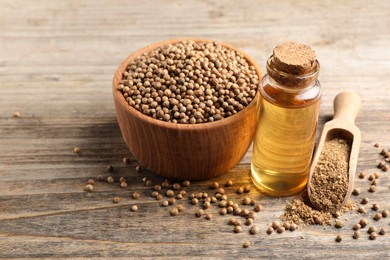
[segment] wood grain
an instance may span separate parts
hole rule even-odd
[[[362,97],[362,109],[355,122],[363,134],[357,171],[376,172],[380,149],[390,149],[390,104],[387,84],[390,71],[390,3],[386,1],[341,1],[332,0],[309,4],[305,1],[195,1],[157,0],[152,3],[143,1],[56,1],[44,0],[40,1],[2,0],[0,4],[0,246],[0,258],[58,258],[62,257],[83,258],[103,257],[187,259],[223,258],[324,259],[385,259],[390,257],[390,240],[388,235],[371,242],[363,230],[361,239],[353,240],[351,226],[362,216],[355,213],[343,215],[347,225],[341,230],[330,227],[315,226],[269,236],[264,233],[267,225],[281,215],[286,201],[293,198],[268,198],[258,193],[253,186],[250,195],[264,206],[255,222],[260,228],[260,235],[250,236],[246,225],[241,234],[234,234],[227,222],[229,216],[219,216],[217,207],[211,207],[212,220],[199,219],[194,216],[195,208],[184,201],[185,211],[174,218],[150,196],[150,188],[143,186],[142,177],[147,177],[158,183],[164,180],[147,170],[141,174],[135,171],[136,162],[124,166],[122,158],[130,155],[117,125],[111,91],[111,81],[118,64],[132,52],[151,43],[166,39],[186,37],[208,38],[228,43],[248,53],[263,68],[272,48],[282,41],[293,40],[313,46],[321,63],[320,82],[324,88],[318,128],[333,117],[333,97],[343,89],[353,89]],[[371,203],[380,203],[381,209],[390,208],[390,173],[382,173],[377,192],[368,193],[369,180],[356,178],[355,183],[362,193],[352,199],[358,202],[364,196],[368,196]],[[129,180],[128,189],[121,189],[117,184],[97,183],[93,193],[83,192],[86,180],[101,174],[108,176],[106,165],[114,165],[114,177],[126,176]],[[222,183],[232,178],[235,187],[250,184],[249,166],[251,155],[251,148],[238,166],[216,180]],[[128,209],[134,202],[129,196],[135,191],[142,192],[142,197],[136,202],[141,209],[135,214]],[[206,182],[193,182],[187,192],[206,191],[211,193]],[[367,205],[368,213],[364,215],[376,226],[389,228],[389,218],[374,222],[372,218],[373,213]],[[234,202],[240,199],[230,187],[227,194]],[[114,196],[123,196],[121,204],[111,203]],[[335,243],[334,238],[339,233],[345,237],[341,243]],[[254,244],[245,250],[241,245],[247,239]],[[72,153],[75,146],[81,147],[81,154]],[[20,111],[21,118],[11,117],[15,111]],[[380,148],[372,147],[378,141]]]

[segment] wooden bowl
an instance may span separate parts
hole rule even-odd
[[[198,39],[176,39],[159,42],[145,47],[133,53],[121,63],[114,76],[112,89],[117,118],[123,137],[130,151],[137,160],[148,169],[158,174],[169,178],[195,180],[203,180],[221,175],[238,164],[248,149],[254,134],[256,119],[256,113],[257,95],[248,106],[236,114],[218,121],[199,124],[177,124],[158,120],[145,115],[132,107],[127,103],[121,92],[117,89],[123,73],[130,61],[144,53],[161,46],[182,41],[211,42],[210,40]],[[249,56],[243,54],[249,64],[254,66],[260,79],[261,75],[260,68]],[[239,51],[233,47],[223,44],[226,47]]]

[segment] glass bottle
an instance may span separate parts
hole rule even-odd
[[[252,181],[263,193],[273,196],[287,196],[297,193],[303,189],[306,185],[313,152],[321,95],[321,89],[318,77],[320,66],[312,49],[306,45],[291,43],[285,43],[289,46],[278,45],[274,50],[274,54],[267,60],[267,73],[261,80],[259,92],[257,126],[254,139],[251,169]]]

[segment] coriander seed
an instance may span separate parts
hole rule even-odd
[[[107,182],[111,184],[112,183],[114,183],[114,178],[112,176],[108,176],[107,178]]]
[[[157,185],[159,184],[156,185],[153,187],[154,191],[161,191],[162,188],[161,185]]]
[[[337,242],[341,242],[343,238],[342,237],[339,233],[336,237],[335,241]]]
[[[290,230],[291,231],[295,231],[297,229],[297,225],[295,223],[291,223],[289,231]]]
[[[365,177],[365,173],[364,172],[360,172],[359,174],[359,178],[363,179]]]
[[[112,165],[108,165],[110,166],[107,166],[107,171],[109,172],[113,172],[114,171],[114,167]]]
[[[248,216],[249,212],[249,210],[247,209],[243,209],[240,214],[240,216],[244,217]]]
[[[360,238],[361,234],[359,230],[355,230],[352,237],[355,239],[356,239]]]
[[[175,216],[178,215],[179,212],[177,208],[175,207],[176,208],[171,208],[170,210],[170,214],[171,216]]]
[[[141,195],[139,192],[134,192],[132,195],[133,199],[139,199]]]
[[[208,209],[210,206],[210,202],[206,202],[208,201],[204,202],[203,207],[204,209]]]
[[[229,225],[235,225],[236,219],[232,217],[231,217],[228,222]]]
[[[268,227],[267,232],[267,234],[269,234],[273,233],[274,229],[273,227]]]
[[[361,226],[361,228],[363,228],[367,226],[368,224],[368,220],[364,218],[361,218],[359,222],[359,223]]]
[[[13,115],[14,118],[19,118],[21,116],[20,112],[14,112]],[[76,148],[77,148],[77,147],[76,146]]]
[[[277,233],[283,233],[285,230],[286,229],[282,226],[281,226],[277,228]]]
[[[369,192],[375,192],[376,190],[376,186],[375,185],[371,185],[369,189]]]
[[[382,214],[380,213],[376,213],[373,218],[373,219],[377,221],[381,219],[382,218]]]
[[[249,225],[248,226],[253,224],[254,221],[253,218],[247,218],[245,222],[245,225]]]
[[[252,225],[252,226],[249,231],[249,233],[253,235],[258,233],[259,231],[256,225]]]
[[[242,211],[240,208],[236,208],[236,210],[235,208],[233,212],[234,214],[235,215],[240,215]]]
[[[131,211],[134,212],[138,211],[138,206],[136,205],[132,205],[131,207]]]
[[[225,184],[225,187],[231,187],[233,185],[233,181],[232,180],[228,180]]]
[[[169,204],[170,203],[166,200],[162,202],[162,206],[165,207],[167,207]]]
[[[128,185],[126,182],[121,182],[120,185],[121,188],[125,188],[129,186]]]
[[[92,192],[94,188],[95,187],[91,184],[87,184],[84,189],[84,190],[88,192]]]
[[[225,190],[222,188],[218,188],[217,190],[217,194],[218,193],[222,195],[225,194]]]
[[[369,234],[373,232],[376,232],[377,230],[377,228],[373,226],[370,226],[367,231],[368,234],[369,232]]]
[[[119,197],[114,197],[113,199],[113,203],[117,204],[118,203],[120,202],[121,198]]]
[[[227,213],[227,209],[225,208],[221,208],[220,211],[220,215],[226,215]]]
[[[219,203],[219,207],[223,208],[227,207],[227,201],[225,200],[221,200]]]
[[[210,186],[211,189],[217,189],[219,187],[219,183],[217,182],[212,182]]]
[[[240,233],[242,231],[242,227],[238,225],[235,225],[233,230],[235,234],[236,233]]]
[[[125,157],[123,159],[123,163],[125,164],[129,164],[130,160],[129,158]]]
[[[358,230],[362,227],[361,226],[359,223],[356,223],[355,225],[354,223],[353,230]]]
[[[191,204],[195,205],[198,204],[198,199],[197,198],[193,198],[191,201]]]
[[[189,187],[190,185],[190,181],[188,180],[184,180],[182,184],[184,187]]]
[[[206,214],[205,217],[206,220],[211,220],[212,217],[211,214]]]
[[[254,211],[256,212],[260,212],[262,209],[262,205],[258,204],[254,207]]]
[[[380,235],[385,235],[387,232],[386,228],[382,227],[379,232]]]
[[[237,219],[234,224],[234,225],[239,226],[243,225],[242,224],[242,222],[238,219]]]
[[[352,194],[356,196],[360,194],[360,190],[357,188],[355,188],[352,192]]]
[[[383,210],[382,213],[382,217],[384,218],[388,217],[390,213],[389,210]]]
[[[167,190],[166,195],[168,197],[173,197],[175,194],[173,190]]]
[[[173,190],[180,190],[180,186],[181,187],[179,183],[174,183],[172,186]]]
[[[289,225],[291,224],[287,221],[283,223],[283,227],[287,230],[289,230],[291,225]]]
[[[158,194],[159,195],[160,194],[156,191],[154,191],[151,193],[151,197],[155,198]]]
[[[176,209],[177,208],[179,212],[182,212],[184,210],[184,206],[181,204],[177,205]]]
[[[80,154],[80,150],[81,151],[79,147],[74,147],[73,152],[78,154],[79,152]]]
[[[244,197],[242,200],[242,204],[245,205],[249,205],[251,203],[251,199],[248,197]]]
[[[368,177],[368,181],[369,179],[371,181],[376,179],[375,175],[373,174],[372,174]]]
[[[180,200],[183,198],[183,195],[179,193],[179,194],[176,195],[176,198]]]
[[[195,212],[195,216],[197,217],[201,217],[204,213],[205,212],[201,209],[197,209]]]
[[[373,174],[376,180],[377,179],[380,177],[380,173],[376,172]]]
[[[126,178],[122,176],[121,178],[120,176],[119,182],[126,182]]]
[[[272,228],[275,229],[279,228],[280,226],[280,222],[279,221],[276,221],[272,222]]]
[[[243,189],[244,193],[249,193],[250,191],[250,187],[251,186],[247,185],[246,186],[245,185]]]
[[[251,244],[251,242],[249,241],[245,241],[243,244],[244,249],[245,248],[248,248]]]
[[[135,167],[135,170],[140,173],[143,172],[143,167],[140,165],[139,165]]]
[[[146,180],[145,185],[147,187],[152,187],[153,186],[153,182],[150,180]]]
[[[239,187],[238,189],[237,187],[236,193],[241,194],[245,191],[244,190],[243,187]]]
[[[169,204],[172,205],[176,203],[176,199],[172,197],[168,199]]]
[[[367,213],[366,209],[362,206],[359,206],[357,211],[360,213]]]
[[[159,201],[163,199],[163,196],[160,194],[159,194],[154,198],[158,201]]]
[[[234,212],[234,208],[232,206],[228,206],[227,209],[227,213],[233,213]]]
[[[369,235],[370,240],[375,240],[377,236],[376,232],[374,232],[370,233],[370,237]]]
[[[97,178],[98,181],[103,181],[104,179],[103,175],[98,175]]]
[[[366,204],[369,202],[369,198],[365,197],[364,197],[361,202],[361,204],[365,205]]]
[[[379,204],[376,203],[372,205],[372,210],[377,211],[379,208]]]
[[[85,184],[89,184],[94,185],[95,183],[96,182],[92,179],[88,179],[87,183]]]

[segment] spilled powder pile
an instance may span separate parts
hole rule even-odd
[[[345,139],[335,138],[325,142],[325,143],[318,161],[317,165],[314,170],[309,188],[311,192],[311,201],[315,208],[325,211],[334,211],[338,209],[344,200],[348,187],[348,171],[349,167],[348,165],[350,154],[351,146]]]

